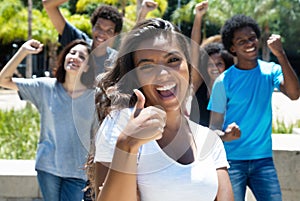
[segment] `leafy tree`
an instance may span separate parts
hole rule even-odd
[[[120,9],[120,12],[122,12],[124,16],[124,26],[123,31],[127,31],[131,29],[135,23],[136,22],[137,10],[137,1],[135,0],[127,0],[129,1],[121,0],[78,0],[76,7],[76,12],[81,14],[84,13],[90,16],[97,6],[98,8],[99,4],[102,4],[113,5]],[[167,8],[168,4],[166,0],[155,0],[158,4],[158,9],[155,10],[149,13],[147,17],[162,17]]]
[[[42,0],[32,0],[32,5],[34,9],[41,10],[43,9]],[[28,7],[28,0],[21,0],[21,1],[25,7]]]
[[[205,39],[206,33],[206,28],[212,26],[216,26],[220,29],[226,20],[236,14],[244,14],[253,17],[258,23],[261,28],[262,32],[262,55],[264,60],[269,60],[269,50],[267,47],[266,41],[269,36],[271,32],[280,32],[278,24],[280,20],[282,14],[284,15],[288,13],[288,12],[293,13],[296,17],[295,11],[292,9],[293,5],[291,1],[279,0],[253,0],[249,1],[231,0],[209,0],[209,8],[206,15],[204,19],[204,33],[203,35]],[[173,13],[171,18],[174,23],[186,22],[192,26],[193,18],[194,17],[193,12],[196,4],[203,0],[193,0],[184,5],[180,8],[176,9]],[[294,0],[295,3],[298,0]]]

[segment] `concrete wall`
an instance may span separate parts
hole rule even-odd
[[[284,201],[300,201],[300,135],[284,134],[285,135],[276,134],[272,136],[273,140],[273,147],[274,159],[278,174],[281,186],[283,198]],[[36,173],[34,169],[34,160],[0,160],[0,201],[42,201],[36,177]],[[247,190],[246,201],[256,201],[251,192],[252,191]]]

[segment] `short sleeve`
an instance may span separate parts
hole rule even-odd
[[[59,42],[63,45],[61,46],[65,46],[72,41],[76,39],[82,39],[86,41],[87,43],[91,45],[92,41],[90,37],[85,33],[81,31],[74,26],[72,25],[68,22],[66,22],[65,27],[62,34],[63,35],[59,35]]]
[[[212,130],[207,127],[202,126],[193,122],[189,121],[189,123],[190,127],[195,139],[198,149],[199,147],[198,152],[199,160],[202,160],[206,158],[212,158],[214,165],[216,169],[223,167],[229,167],[227,160],[226,152],[222,141],[220,137]]]
[[[273,81],[274,85],[275,88],[280,89],[280,85],[283,80],[283,78],[282,69],[280,65],[273,63],[274,64],[272,68]]]
[[[42,101],[43,91],[47,85],[46,83],[49,81],[50,82],[54,81],[52,79],[42,78],[30,79],[18,78],[14,78],[14,82],[17,84],[18,88],[18,93],[20,97],[21,100],[24,100],[29,101],[34,104],[38,109],[41,104]]]
[[[213,153],[213,156],[215,164],[216,169],[220,168],[225,167],[229,168],[229,164],[228,163],[225,149],[222,141],[219,136],[215,136],[218,138],[216,141]]]
[[[221,78],[221,76],[219,76],[215,81],[213,86],[209,102],[207,108],[209,110],[219,113],[224,114],[226,110],[227,99],[226,96],[225,88]]]
[[[115,147],[118,137],[128,123],[131,113],[131,109],[123,109],[123,110],[111,112],[104,120],[101,125],[96,135],[95,146],[96,147],[95,156],[94,162],[111,162],[114,152]]]

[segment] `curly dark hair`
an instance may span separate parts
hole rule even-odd
[[[251,27],[254,31],[255,32],[258,39],[260,38],[261,32],[259,27],[256,21],[252,18],[248,16],[246,16],[242,14],[238,14],[227,20],[221,29],[222,41],[224,45],[225,49],[235,56],[236,56],[234,52],[233,54],[230,50],[231,46],[233,45],[232,41],[234,36],[235,31],[239,30],[239,29],[247,27]]]
[[[96,9],[92,14],[90,21],[92,25],[93,28],[99,17],[107,20],[111,20],[114,24],[115,22],[115,33],[120,33],[122,29],[123,25],[123,17],[116,7],[111,6],[107,5],[102,5],[97,8]]]

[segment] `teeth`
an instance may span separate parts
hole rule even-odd
[[[69,64],[73,67],[77,67],[79,66],[73,63],[71,63]]]
[[[98,42],[103,42],[105,40],[99,37],[98,37],[96,38]]]
[[[67,69],[75,68],[79,68],[79,66],[72,62],[71,61],[68,65],[69,68]]]
[[[174,83],[172,84],[171,84],[163,86],[156,88],[157,90],[162,91],[170,90],[176,86],[176,84]]]
[[[247,49],[246,52],[250,52],[255,50],[254,46],[253,48]]]

